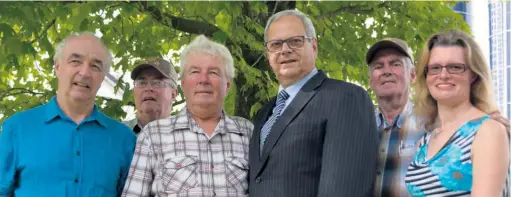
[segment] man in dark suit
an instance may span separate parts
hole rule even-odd
[[[318,49],[314,27],[310,19],[301,12],[294,10],[288,10],[277,13],[269,19],[265,31],[265,45],[270,65],[279,80],[279,94],[260,110],[254,121],[254,132],[250,143],[249,158],[250,165],[249,180],[249,196],[254,197],[354,197],[371,196],[373,182],[375,178],[378,147],[378,142],[372,102],[364,89],[353,84],[328,78],[325,73],[314,68]]]

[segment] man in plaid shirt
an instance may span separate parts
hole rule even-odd
[[[178,115],[151,122],[145,126],[142,132],[138,137],[137,144],[122,196],[161,196],[208,197],[247,196],[248,184],[247,180],[248,166],[248,146],[253,126],[251,122],[241,117],[228,116],[223,109],[223,101],[230,88],[230,82],[234,76],[233,60],[229,50],[224,46],[209,40],[202,35],[196,38],[185,48],[180,57],[180,68],[181,85],[186,101],[186,106]]]

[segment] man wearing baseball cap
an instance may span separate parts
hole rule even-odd
[[[409,196],[404,182],[406,170],[413,158],[417,149],[416,144],[426,131],[423,126],[417,124],[417,117],[413,113],[413,104],[409,99],[411,85],[416,76],[413,61],[413,55],[406,42],[400,39],[394,38],[386,38],[377,42],[371,46],[366,55],[366,62],[369,66],[370,87],[376,96],[378,106],[375,111],[377,126],[380,137],[379,157],[377,168],[377,176],[374,187],[374,196],[378,196],[385,197],[390,196],[394,197]],[[509,129],[509,121],[497,113],[491,114],[492,118],[504,124]]]
[[[405,41],[395,38],[386,38],[377,42],[371,46],[366,55],[366,62],[369,66],[370,87],[376,95],[378,106],[375,111],[376,120],[380,139],[379,156],[377,170],[377,176],[374,188],[374,196],[390,196],[395,197],[404,196],[408,196],[404,181],[406,169],[415,154],[416,147],[416,143],[422,136],[422,130],[415,125],[415,117],[412,112],[413,108],[413,103],[409,100],[410,86],[415,78],[415,74],[412,53]]]
[[[131,73],[131,77],[134,81],[134,87],[133,92],[136,111],[136,118],[125,123],[137,134],[140,132],[145,125],[152,121],[164,118],[170,116],[173,101],[177,95],[177,75],[172,64],[168,61],[161,58],[152,58],[138,63]]]

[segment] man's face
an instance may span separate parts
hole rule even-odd
[[[188,55],[186,59],[181,83],[183,88],[183,92],[187,102],[186,101],[188,107],[195,106],[211,106],[209,105],[223,106],[223,101],[230,87],[230,82],[227,77],[225,68],[220,58],[201,52],[195,52]]]
[[[150,118],[151,117],[158,118],[164,118],[170,115],[172,103],[177,95],[177,90],[172,87],[171,83],[174,83],[170,79],[166,79],[159,71],[152,67],[148,67],[141,71],[139,75],[135,78],[135,83],[139,85],[134,88],[134,100],[138,115],[151,114]]]
[[[88,35],[82,35],[69,39],[66,43],[63,49],[61,57],[59,57],[55,63],[55,70],[58,81],[58,93],[65,95],[65,97],[77,102],[90,101],[94,101],[96,95],[104,79],[107,69],[107,51],[97,39]]]
[[[408,62],[407,57],[393,49],[383,49],[378,51],[370,64],[370,87],[375,93],[377,97],[385,97],[398,95],[403,94],[410,88],[410,85],[415,78],[415,73],[405,65],[410,62]]]
[[[303,41],[303,46],[299,47],[290,47],[289,44],[283,43],[280,51],[272,51],[266,50],[269,59],[269,63],[278,79],[281,84],[288,82],[289,84],[283,84],[285,85],[289,85],[305,76],[313,70],[315,63],[315,58],[317,54],[317,44],[316,39],[309,39],[305,38]],[[283,16],[272,23],[268,29],[267,38],[269,43],[278,40],[285,40],[297,36],[306,36],[305,26],[299,18],[295,16]],[[291,39],[290,42],[300,42],[300,40]]]

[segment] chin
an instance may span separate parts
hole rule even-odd
[[[462,99],[461,99],[454,95],[437,95],[432,97],[438,102],[436,103],[443,104],[451,104],[460,103]]]

